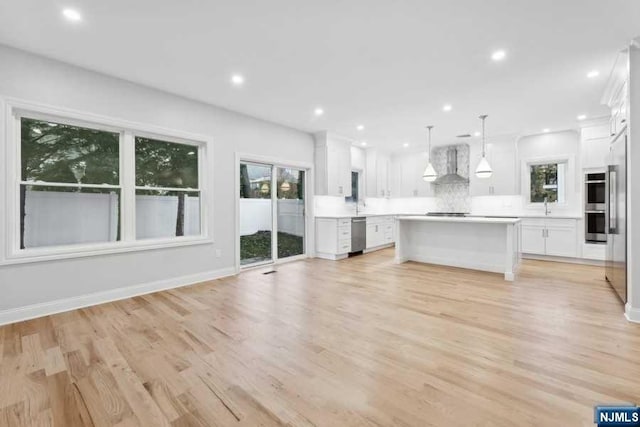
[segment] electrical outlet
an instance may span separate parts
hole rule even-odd
[[[215,249],[215,254],[216,258],[220,258],[222,256],[222,252],[221,249]]]

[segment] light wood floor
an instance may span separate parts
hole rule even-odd
[[[593,404],[613,402],[640,402],[640,326],[625,322],[620,303],[602,277],[601,268],[527,260],[516,283],[504,282],[500,275],[412,263],[393,265],[391,249],[342,261],[309,260],[282,265],[274,275],[252,270],[240,276],[0,327],[0,425],[117,426],[252,426],[256,425],[393,426],[592,426]]]

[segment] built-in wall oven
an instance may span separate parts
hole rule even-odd
[[[606,172],[599,173],[589,173],[585,175],[585,241],[588,243],[606,243],[607,239],[606,224]]]

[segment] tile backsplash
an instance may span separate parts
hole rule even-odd
[[[468,183],[458,183],[454,184],[442,184],[434,185],[434,193],[437,199],[437,210],[441,212],[462,212],[467,213],[471,212],[471,200]],[[468,144],[459,144],[455,145],[438,147],[432,150],[432,162],[435,169],[439,176],[447,174],[447,151],[452,148],[457,149],[457,174],[465,178],[469,179],[470,150]]]

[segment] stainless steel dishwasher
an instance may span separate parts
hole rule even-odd
[[[366,247],[366,217],[352,217],[351,224],[351,249],[350,253],[358,252],[362,252]]]

